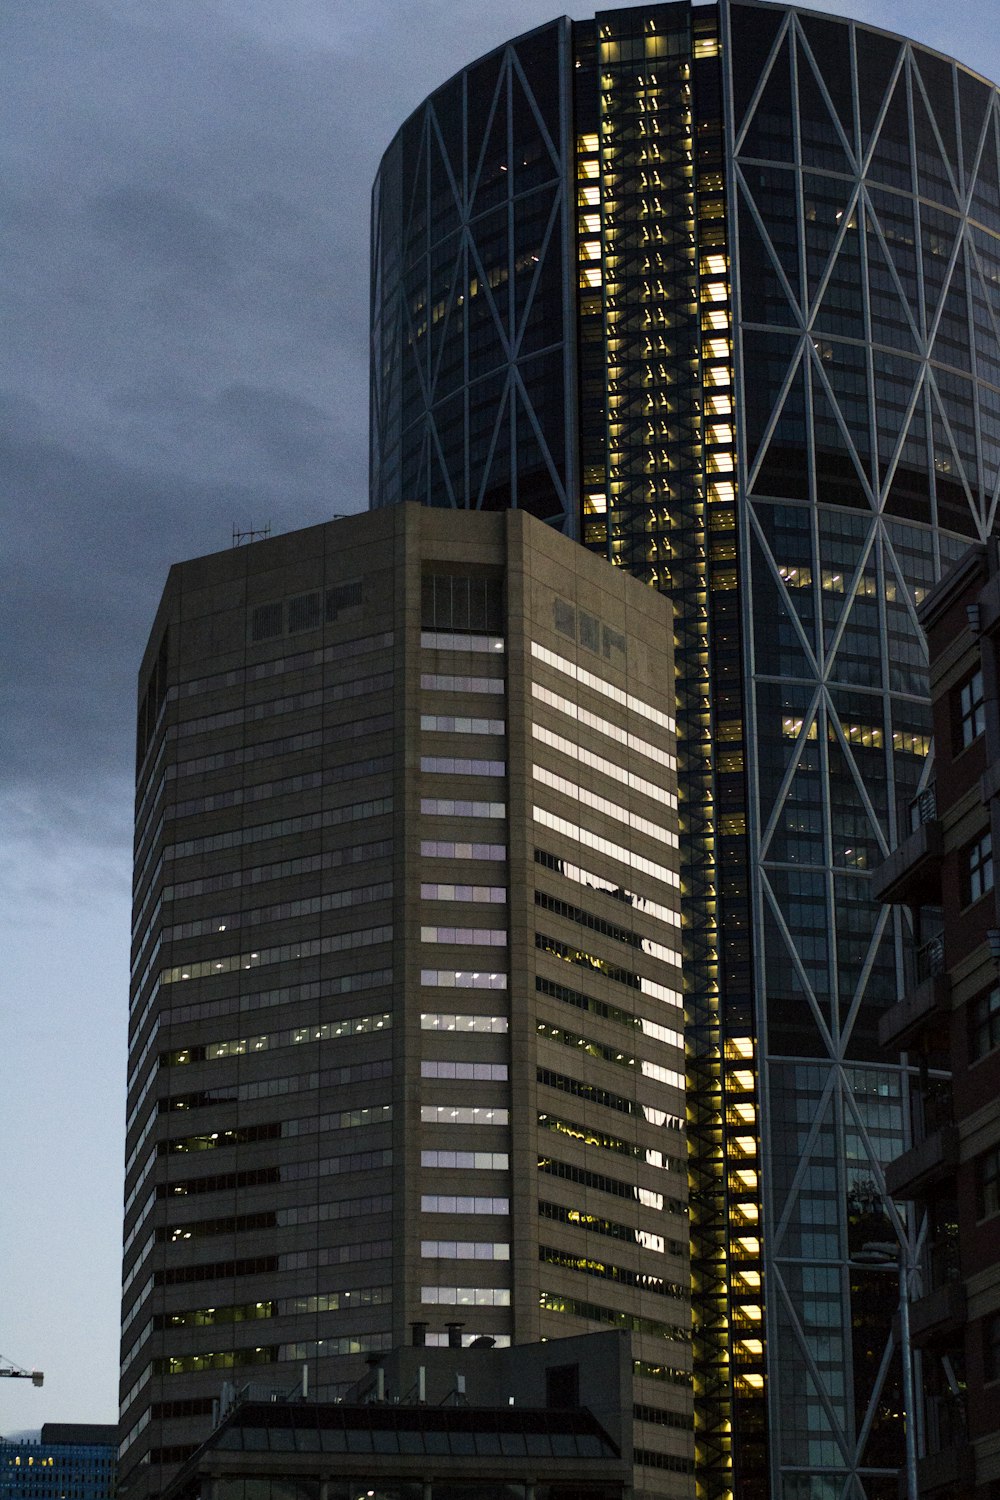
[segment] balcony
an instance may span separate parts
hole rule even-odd
[[[950,1281],[913,1302],[910,1311],[910,1331],[913,1344],[922,1347],[950,1340],[965,1324],[966,1300],[964,1284],[958,1281]]]
[[[958,1156],[958,1133],[956,1125],[948,1124],[931,1132],[925,1139],[888,1164],[885,1171],[887,1190],[892,1197],[903,1199],[920,1198],[931,1187],[945,1180],[955,1172]]]
[[[908,811],[909,833],[874,873],[872,884],[872,899],[889,904],[902,904],[914,906],[936,905],[940,903],[940,874],[942,854],[942,829],[937,814],[935,789],[932,785],[910,803]]]
[[[951,978],[944,971],[943,940],[937,938],[919,950],[917,963],[918,983],[905,998],[883,1014],[879,1023],[879,1042],[886,1049],[903,1050],[909,1048],[925,1029],[932,1025],[937,1029],[947,1026],[951,1011]],[[927,963],[920,962],[926,954]]]

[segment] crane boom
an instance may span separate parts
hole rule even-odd
[[[0,1355],[0,1377],[19,1378],[26,1378],[31,1380],[34,1386],[39,1387],[43,1385],[44,1373],[35,1369],[30,1371],[16,1365],[5,1357]]]

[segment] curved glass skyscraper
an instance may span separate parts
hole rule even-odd
[[[882,1166],[908,1132],[902,1076],[878,1051],[877,1018],[902,990],[902,931],[868,896],[869,872],[897,839],[899,809],[919,788],[929,737],[924,648],[914,609],[943,566],[992,528],[1000,487],[1000,204],[997,90],[966,68],[898,36],[805,10],[724,1],[620,8],[581,24],[558,19],[478,60],[437,90],[403,126],[384,157],[373,197],[372,504],[527,508],[670,595],[675,607],[682,795],[699,1494],[753,1500],[894,1500],[902,1456],[901,1371],[891,1329],[896,1266],[865,1247],[907,1242],[908,1228],[885,1194]]]

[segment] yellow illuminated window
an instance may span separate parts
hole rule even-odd
[[[711,281],[703,284],[701,288],[701,299],[703,303],[716,303],[726,301],[728,296],[727,284],[723,281]]]
[[[755,1120],[755,1108],[753,1103],[748,1101],[741,1101],[731,1106],[731,1113],[738,1120],[749,1124],[753,1124]]]
[[[727,387],[732,384],[731,373],[728,368],[720,366],[707,367],[704,373],[704,379],[707,386]]]
[[[578,177],[582,179],[595,179],[599,177],[599,164],[597,160],[591,159],[586,159],[578,162]]]
[[[735,1382],[735,1389],[739,1392],[754,1392],[762,1390],[764,1385],[764,1375],[752,1373],[738,1376]]]
[[[581,287],[586,288],[599,288],[602,284],[602,278],[601,271],[599,266],[585,266],[581,268],[580,283]]]
[[[755,1236],[739,1236],[736,1242],[746,1254],[756,1257],[760,1252],[760,1240]]]
[[[590,234],[599,234],[601,226],[600,215],[596,213],[592,214],[589,213],[581,216],[581,224],[583,229]]]
[[[602,493],[590,493],[585,496],[584,503],[584,513],[590,515],[603,515],[607,513],[607,496]]]
[[[718,39],[714,37],[695,38],[693,54],[696,60],[718,56],[720,48]]]
[[[729,322],[728,310],[724,308],[709,308],[702,312],[702,327],[713,330],[727,329]]]
[[[730,1083],[734,1085],[738,1088],[750,1092],[754,1091],[755,1079],[753,1072],[749,1070],[740,1069],[731,1071],[728,1076]]]
[[[706,341],[706,348],[708,357],[715,359],[723,359],[728,357],[730,352],[730,345],[728,339],[720,338],[711,338]]]
[[[747,1353],[753,1356],[760,1356],[763,1351],[763,1344],[761,1340],[756,1338],[745,1338],[738,1341],[738,1347]]]
[[[755,1270],[747,1268],[741,1268],[738,1273],[737,1280],[742,1284],[755,1289],[760,1287],[761,1283],[761,1276],[759,1272]]]
[[[727,269],[726,256],[721,253],[711,253],[702,257],[701,264],[702,275],[720,276],[725,274]]]
[[[733,426],[723,423],[716,423],[711,426],[709,430],[709,438],[711,442],[730,444],[733,440]]]
[[[726,1055],[749,1059],[753,1057],[754,1051],[754,1046],[752,1038],[728,1038],[726,1045]]]
[[[581,185],[578,190],[578,205],[588,207],[599,206],[600,200],[600,190],[598,186],[590,185]]]
[[[755,1155],[757,1146],[756,1139],[752,1136],[738,1136],[733,1138],[732,1144],[735,1149],[736,1153],[746,1156],[751,1156]]]
[[[583,242],[582,247],[583,254],[586,259],[592,261],[600,260],[601,254],[601,244],[600,240],[588,240]]]
[[[708,498],[710,503],[718,503],[731,504],[735,498],[735,486],[731,481],[713,480],[708,487]]]
[[[595,134],[586,134],[578,137],[578,148],[581,154],[596,153],[599,148],[598,136]]]
[[[716,416],[729,416],[732,412],[732,398],[727,394],[710,394],[707,399],[707,408],[710,415]]]

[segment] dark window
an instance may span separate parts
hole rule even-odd
[[[334,622],[342,612],[362,606],[363,600],[363,587],[361,579],[355,579],[328,590],[326,596],[326,622]]]
[[[1000,1313],[993,1313],[983,1320],[983,1359],[984,1379],[988,1381],[1000,1380]]]
[[[571,1409],[578,1408],[580,1404],[579,1387],[579,1364],[571,1364],[546,1369],[546,1407],[553,1409]]]
[[[587,649],[597,654],[600,650],[600,626],[598,620],[582,611],[579,612],[579,641]]]
[[[574,640],[576,639],[576,613],[574,607],[561,599],[556,598],[554,602],[554,621],[556,630]]]
[[[503,633],[503,582],[498,576],[475,575],[425,574],[422,581],[422,626],[426,629],[479,633]]]
[[[1000,1212],[1000,1146],[995,1146],[978,1158],[975,1165],[976,1173],[976,1186],[977,1216],[982,1219]]]
[[[1000,986],[995,986],[971,1002],[969,1009],[970,1058],[975,1061],[1000,1046]]]
[[[964,749],[982,734],[985,728],[985,716],[983,675],[981,669],[977,669],[957,690],[956,709],[956,750]]]
[[[987,832],[964,850],[963,887],[963,904],[967,905],[978,900],[994,887],[992,843],[991,833]]]
[[[252,614],[251,639],[254,643],[281,636],[283,627],[283,604],[278,602],[255,607]]]
[[[318,591],[291,598],[288,604],[288,630],[290,634],[317,628],[322,624],[322,596]]]

